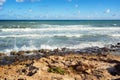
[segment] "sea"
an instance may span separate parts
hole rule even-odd
[[[0,23],[0,52],[21,51],[19,50],[31,50],[46,49],[50,49],[52,50],[57,48],[61,48],[78,49],[82,49],[88,47],[96,47],[94,46],[102,47],[106,46],[110,44],[115,44],[119,42],[120,42],[120,20],[1,20]]]

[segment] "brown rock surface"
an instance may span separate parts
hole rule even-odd
[[[63,56],[57,55],[53,55],[45,57],[44,57],[37,59],[33,59],[31,60],[27,59],[23,61],[17,61],[11,64],[7,65],[1,65],[0,68],[0,80],[119,80],[120,78],[119,71],[117,70],[120,70],[119,65],[120,67],[120,56],[110,55],[105,56],[103,55],[98,55],[80,54],[67,54]],[[56,69],[51,69],[53,67],[56,67]],[[114,72],[116,72],[116,75],[114,75]],[[47,71],[50,69],[52,70],[51,71]],[[65,74],[60,74],[63,73]]]

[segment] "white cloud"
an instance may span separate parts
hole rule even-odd
[[[27,1],[32,2],[41,1],[39,0],[16,0],[16,2],[23,2]]]
[[[29,9],[29,12],[32,12],[32,9]]]
[[[80,14],[80,10],[78,10],[78,14]]]
[[[6,1],[7,0],[0,0],[0,6],[2,6]]]
[[[106,13],[110,13],[110,11],[112,10],[108,9],[104,12]]]
[[[8,10],[9,14],[10,13],[14,12],[12,10]]]
[[[75,7],[78,8],[79,6],[80,5],[76,4]]]
[[[24,0],[16,0],[16,2],[24,2]]]
[[[2,4],[4,3],[0,3],[0,6],[4,5]]]
[[[39,1],[41,0],[30,0],[28,1],[33,2]]]
[[[68,2],[71,2],[73,0],[68,0]]]
[[[6,2],[6,0],[0,0],[0,2]]]

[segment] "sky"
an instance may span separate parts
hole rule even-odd
[[[72,20],[91,19],[120,19],[120,0],[0,0],[0,20],[59,20],[63,19]]]

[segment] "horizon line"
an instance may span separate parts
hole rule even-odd
[[[120,20],[120,19],[0,19],[0,21],[33,21],[31,20],[38,21],[52,21],[52,20],[56,21],[59,20],[57,21],[62,20],[60,21],[65,20],[71,21],[74,20],[78,21],[81,20]]]

